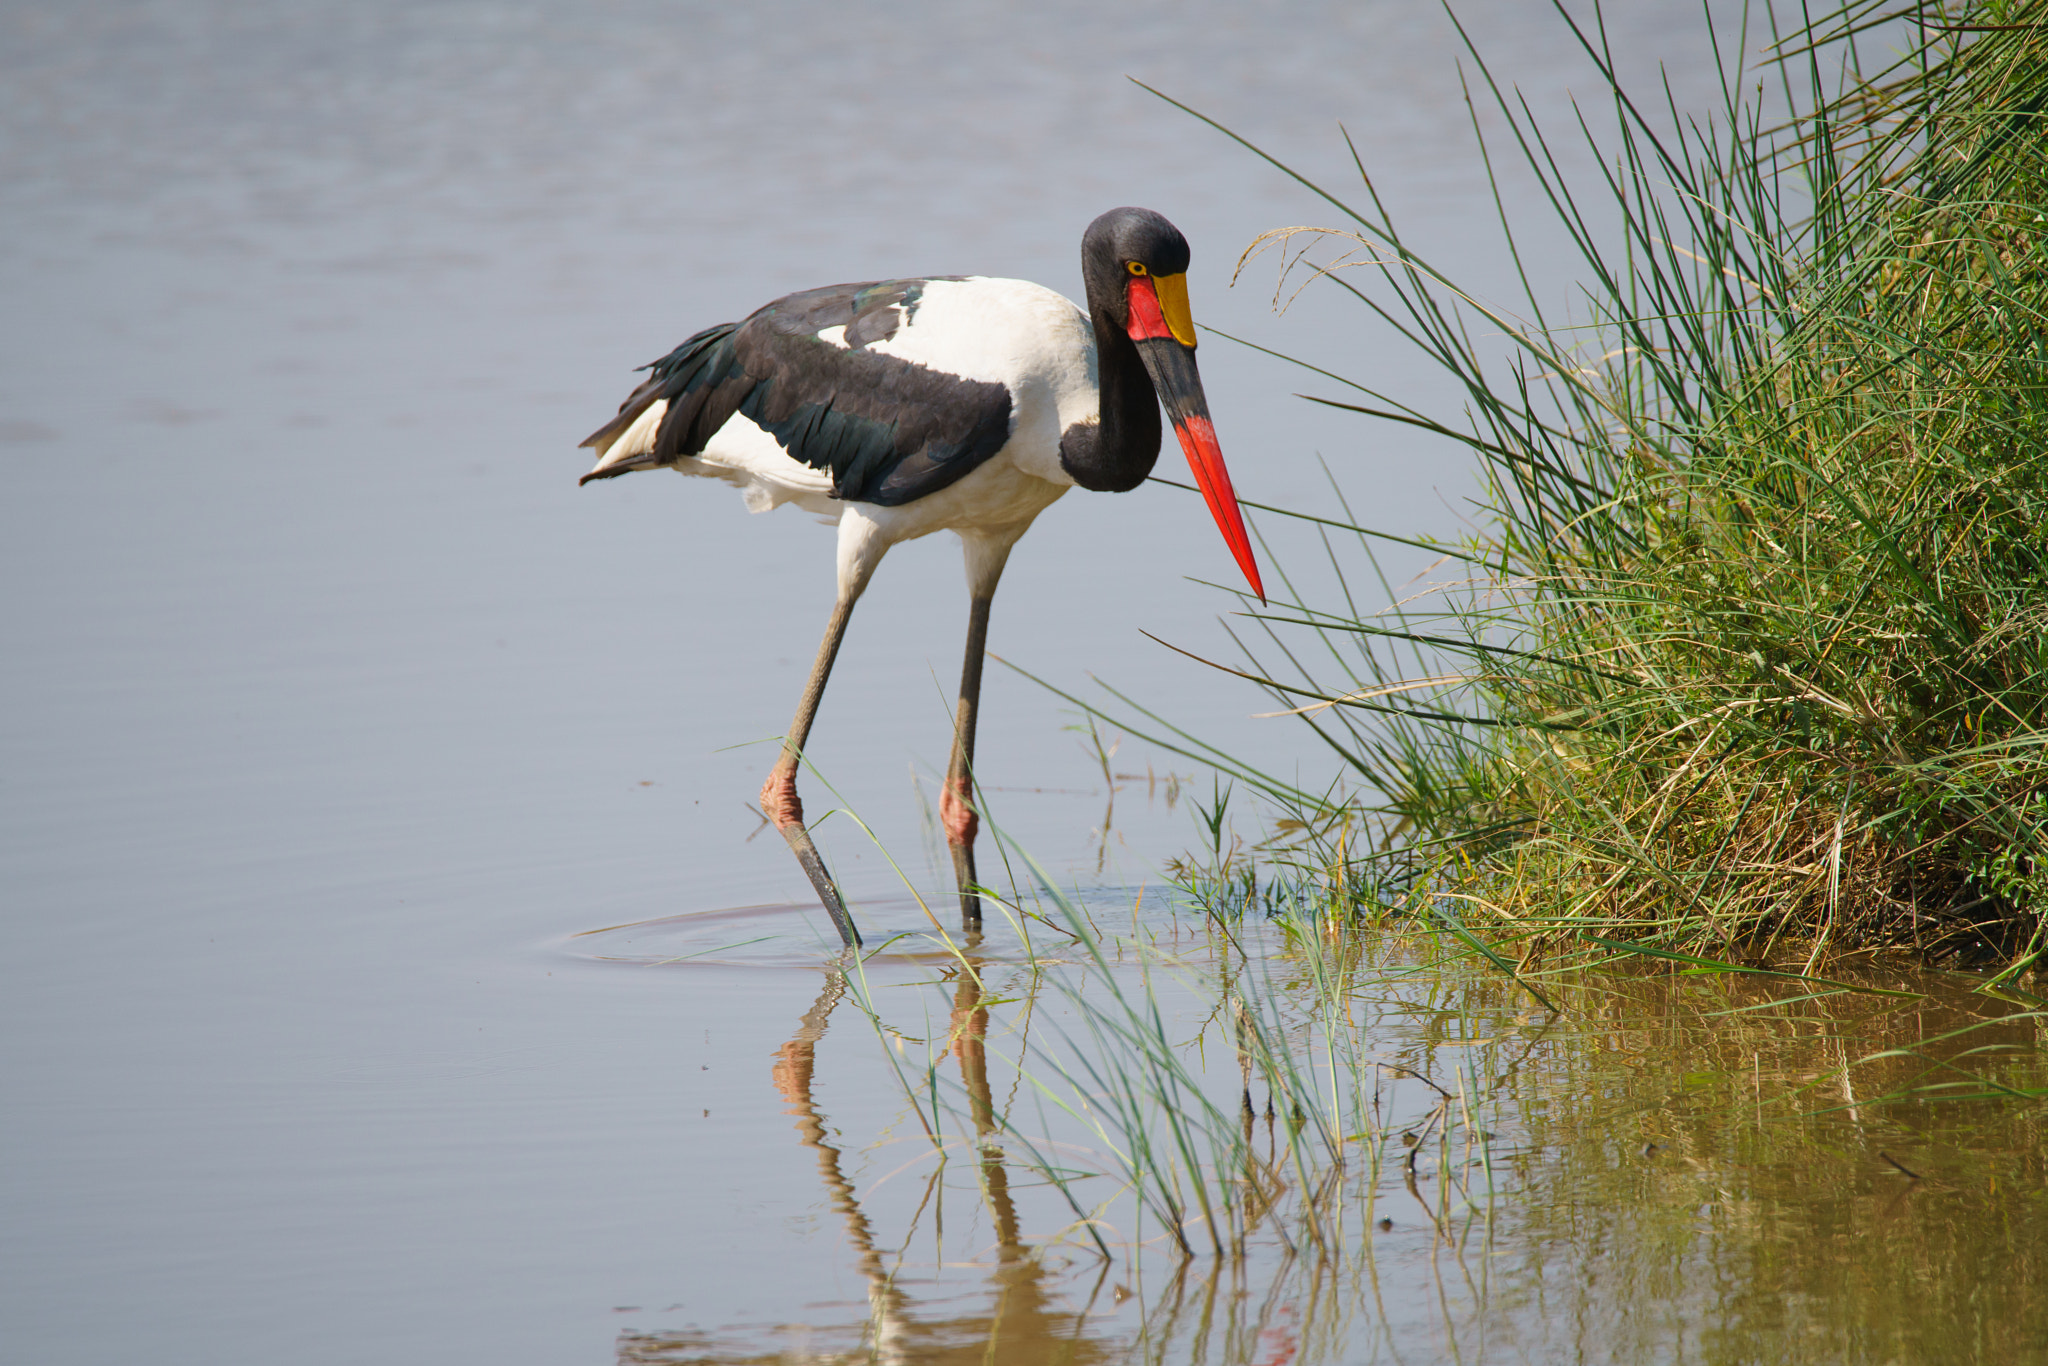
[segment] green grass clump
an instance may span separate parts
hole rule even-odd
[[[1900,945],[2022,969],[2041,955],[2048,885],[2048,260],[2048,4],[1876,5],[1865,0],[1789,31],[1724,33],[1723,106],[1709,119],[1639,104],[1622,89],[1598,28],[1573,27],[1613,98],[1611,132],[1579,122],[1599,166],[1589,192],[1517,98],[1478,66],[1535,195],[1575,247],[1582,301],[1554,322],[1553,264],[1526,260],[1503,193],[1501,218],[1527,296],[1511,309],[1483,302],[1405,242],[1368,179],[1359,205],[1317,189],[1352,225],[1270,235],[1302,270],[1302,232],[1346,254],[1314,265],[1314,287],[1343,289],[1440,363],[1456,383],[1462,414],[1442,419],[1319,369],[1353,391],[1329,403],[1441,433],[1479,456],[1485,476],[1476,537],[1447,551],[1458,579],[1379,613],[1303,599],[1268,612],[1254,673],[1288,700],[1378,796],[1293,813],[1326,861],[1337,830],[1356,847],[1365,821],[1426,887],[1451,888],[1502,921],[1554,933],[1647,939],[1690,952],[1753,955],[1795,945],[1811,964],[1852,946]],[[1904,44],[1906,56],[1867,75],[1858,50]],[[1761,47],[1767,84],[1734,56]]]

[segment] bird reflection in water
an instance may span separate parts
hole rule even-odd
[[[1001,1125],[990,1087],[986,1041],[990,1019],[978,935],[969,935],[954,968],[954,998],[949,1024],[950,1050],[969,1101],[980,1191],[995,1233],[994,1263],[988,1278],[993,1301],[986,1313],[942,1318],[918,1316],[916,1302],[898,1284],[828,1130],[813,1095],[816,1049],[848,988],[843,963],[826,968],[824,985],[791,1039],[776,1052],[771,1074],[804,1147],[812,1151],[829,1203],[841,1218],[869,1289],[869,1319],[864,1329],[849,1333],[843,1350],[820,1350],[820,1337],[838,1336],[839,1326],[818,1325],[806,1341],[779,1348],[754,1340],[743,1347],[699,1331],[623,1334],[617,1344],[619,1362],[633,1364],[831,1362],[977,1363],[1057,1361],[1077,1365],[1123,1357],[1117,1342],[1091,1340],[1089,1314],[1104,1285],[1099,1275],[1079,1312],[1058,1309],[1057,1275],[1023,1242],[1002,1149],[996,1141]],[[945,1174],[943,1165],[931,1175],[926,1204]]]

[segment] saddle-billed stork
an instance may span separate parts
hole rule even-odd
[[[1200,386],[1185,278],[1191,252],[1183,235],[1159,213],[1125,206],[1101,215],[1082,235],[1082,262],[1089,312],[1035,283],[984,277],[930,277],[833,286],[789,295],[736,322],[704,329],[656,362],[613,419],[582,443],[600,457],[581,483],[659,467],[726,480],[756,512],[791,502],[838,525],[837,597],[809,680],[761,799],[762,810],[783,834],[848,946],[860,938],[803,820],[797,789],[798,764],[852,609],[890,545],[947,528],[960,534],[971,604],[953,750],[941,802],[967,929],[980,926],[973,848],[978,826],[973,771],[976,717],[991,600],[1009,552],[1037,515],[1072,487],[1123,493],[1143,483],[1160,453],[1162,402],[1219,528],[1255,593],[1263,588]]]

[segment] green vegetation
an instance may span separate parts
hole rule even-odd
[[[1436,433],[1480,457],[1486,491],[1471,541],[1441,548],[1457,579],[1373,613],[1351,584],[1385,581],[1354,518],[1266,509],[1267,552],[1283,561],[1314,536],[1339,572],[1334,598],[1283,589],[1247,648],[1248,670],[1343,760],[1363,798],[1338,801],[1223,763],[1285,809],[1283,862],[1314,885],[1458,917],[1527,963],[1574,941],[1815,967],[1848,949],[1906,945],[1930,960],[1994,966],[2012,982],[2048,948],[2048,219],[2048,6],[2037,3],[1879,4],[1861,0],[1786,32],[1724,32],[1723,106],[1707,119],[1623,91],[1597,27],[1573,27],[1612,95],[1612,130],[1578,129],[1597,156],[1590,186],[1475,49],[1474,97],[1493,101],[1522,176],[1575,249],[1581,301],[1561,316],[1544,284],[1566,272],[1526,258],[1501,178],[1495,195],[1525,294],[1511,309],[1486,302],[1404,239],[1368,178],[1354,197],[1311,186],[1349,225],[1268,234],[1288,284],[1342,290],[1444,367],[1461,407],[1448,418],[1310,365],[1349,392],[1317,400]],[[1244,886],[1217,848],[1208,894]],[[1907,51],[1872,73],[1869,52]],[[1215,761],[1183,736],[1172,747]]]
[[[1480,456],[1486,499],[1474,538],[1439,550],[1456,575],[1419,596],[1381,574],[1371,531],[1349,513],[1263,509],[1279,587],[1242,668],[1348,767],[1346,787],[1306,792],[1213,748],[1119,693],[1120,725],[1234,779],[1191,793],[1206,844],[1176,869],[1197,910],[1114,934],[1012,846],[1011,928],[1027,956],[1011,969],[940,933],[948,1024],[892,1040],[904,1094],[939,1163],[971,1155],[1004,1255],[1022,1261],[1028,1203],[1043,1202],[1037,1252],[1127,1262],[1145,1311],[1144,1359],[1246,1359],[1282,1340],[1303,1359],[1352,1359],[1368,1304],[1384,1323],[1381,1238],[1437,1258],[1443,1332],[1587,1358],[2000,1360],[2033,1347],[2039,1303],[2044,1003],[2016,985],[2048,947],[2048,162],[2048,4],[1852,5],[1770,40],[1772,97],[1731,57],[1716,119],[1654,121],[1621,89],[1596,31],[1574,30],[1614,94],[1615,132],[1595,141],[1599,195],[1578,193],[1525,109],[1478,67],[1528,173],[1578,251],[1583,303],[1558,322],[1498,194],[1526,296],[1514,310],[1488,305],[1407,246],[1367,179],[1362,208],[1318,189],[1354,226],[1270,235],[1308,287],[1341,289],[1444,366],[1463,405],[1456,421],[1310,366],[1352,394],[1321,401],[1433,432]],[[1842,960],[1875,945],[1996,967],[1989,980]],[[1229,835],[1232,793],[1251,790],[1281,811],[1269,840],[1249,853]],[[1306,542],[1334,569],[1334,597],[1287,573]],[[1906,58],[1864,77],[1855,48],[1906,38]],[[1220,1316],[1257,1279],[1270,1286],[1258,1314]],[[1017,1077],[1007,1101],[990,1085],[991,1058]],[[858,999],[882,1030],[882,1003],[862,979]],[[1362,581],[1395,606],[1363,611]]]
[[[1598,1269],[1550,1286],[1580,1309],[1545,1308],[1525,1326],[1543,1333],[1593,1332],[1615,1276],[1694,1302],[1694,1323],[1763,1314],[1758,1331],[1795,1337],[1815,1325],[1773,1317],[1788,1285],[1812,1294],[1840,1359],[1948,1360],[1929,1348],[1960,1327],[1978,1338],[1975,1360],[2022,1354],[2044,1292],[2032,1233],[2043,1211],[2044,1011],[2014,1009],[1956,976],[1901,969],[1851,985],[1758,972],[1674,972],[1645,961],[1543,974],[1543,999],[1440,933],[1359,934],[1320,911],[1243,919],[1163,911],[1124,932],[1059,891],[1034,867],[1035,892],[1008,910],[1015,936],[1037,924],[1025,959],[1004,962],[935,934],[952,966],[924,983],[923,1059],[891,1049],[917,1128],[943,1163],[967,1159],[1008,1248],[1101,1260],[1175,1283],[1199,1262],[1296,1294],[1342,1348],[1345,1316],[1374,1301],[1375,1239],[1392,1230],[1502,1278],[1493,1293],[1506,1320],[1529,1309],[1520,1286],[1545,1283],[1552,1259]],[[1838,1229],[1883,1219],[1888,1255],[1874,1259]],[[1646,1340],[1628,1359],[1653,1359],[1674,1325],[1650,1319],[1632,1328]],[[1706,1360],[1782,1359],[1735,1334]],[[855,995],[886,1033],[885,1003],[861,971]],[[1160,1299],[1162,1335],[1181,1300]]]

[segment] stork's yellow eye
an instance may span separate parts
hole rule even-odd
[[[1127,269],[1132,276],[1144,276],[1148,273],[1144,264],[1137,261],[1131,261],[1127,263]]]

